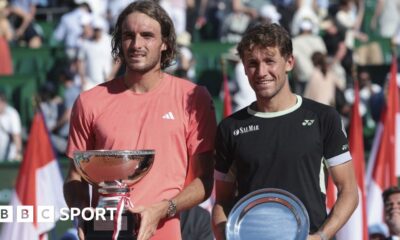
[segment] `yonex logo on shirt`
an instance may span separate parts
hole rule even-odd
[[[314,122],[316,120],[309,120],[305,119],[302,123],[303,126],[311,126]]]
[[[169,112],[165,114],[161,117],[164,119],[174,120],[175,119],[173,114],[171,113],[173,112]]]
[[[259,125],[248,125],[250,126],[241,127],[233,131],[233,135],[236,136],[237,136],[241,134],[247,133],[255,131],[259,131],[260,130]]]

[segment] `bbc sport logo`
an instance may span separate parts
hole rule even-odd
[[[102,220],[114,220],[114,215],[117,209],[115,208],[93,208],[87,207],[82,209],[76,208],[60,208],[59,211],[55,212],[54,206],[36,206],[36,221],[40,223],[45,222],[68,221],[74,220],[75,217],[79,217],[86,221],[97,220],[95,221]],[[9,222],[19,222],[23,223],[30,222],[34,222],[34,206],[25,205],[17,206],[2,205],[0,208],[0,223]]]

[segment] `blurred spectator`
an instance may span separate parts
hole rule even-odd
[[[87,90],[112,78],[111,73],[117,72],[112,69],[118,65],[114,63],[113,58],[111,54],[111,36],[107,32],[107,27],[106,23],[104,19],[100,17],[94,17],[91,23],[94,33],[93,38],[83,40],[82,44],[79,50],[78,57],[78,69],[81,81],[81,86],[83,90]]]
[[[395,34],[400,28],[400,0],[377,0],[373,17],[371,19],[371,28],[374,30],[378,30],[381,36],[387,38],[392,38]]]
[[[291,32],[290,30],[293,17],[296,10],[296,0],[272,0],[273,5],[275,6],[279,14],[281,15],[280,24],[282,26],[290,33]]]
[[[373,225],[368,227],[369,239],[370,240],[387,240],[386,236],[388,231],[387,228],[388,227],[384,224],[375,224]]]
[[[390,237],[387,239],[398,239],[400,236],[400,188],[396,186],[394,186],[385,190],[382,195],[383,199],[385,216],[385,221],[389,229],[389,231]]]
[[[205,9],[198,12],[204,11],[205,16],[200,16],[196,27],[198,28],[200,36],[197,36],[203,40],[218,40],[220,36],[222,22],[225,17],[225,11],[226,5],[224,0],[199,0],[206,3],[201,7]],[[190,30],[190,25],[188,29]],[[197,38],[194,40],[198,40]]]
[[[320,34],[319,33],[319,19],[315,10],[314,4],[314,0],[297,0],[297,9],[295,13],[294,14],[293,19],[291,25],[291,33],[294,37],[295,36],[299,34],[301,30],[301,23],[302,25],[304,19],[308,19],[312,24],[311,26],[312,26],[311,32],[316,35]]]
[[[115,24],[116,26],[117,20],[119,15],[126,6],[130,3],[136,1],[134,0],[108,0],[107,13],[107,17],[109,21],[110,27],[110,31],[111,33],[114,29]]]
[[[248,27],[251,22],[257,19],[260,15],[260,10],[263,9],[263,6],[271,4],[269,0],[252,0],[254,1],[246,0],[233,0],[227,3],[225,9],[224,9],[226,17],[224,18],[222,23],[220,40],[223,42],[235,43],[240,42],[241,36]]]
[[[234,74],[230,83],[230,89],[232,89],[232,99],[233,113],[243,108],[248,106],[256,100],[256,96],[253,90],[250,85],[247,77],[245,73],[244,67],[242,62],[238,55],[236,48],[238,46],[233,46],[235,47],[230,48],[228,52],[222,55],[223,60],[226,61],[227,65],[233,64]],[[227,66],[227,69],[230,69],[230,66]]]
[[[193,36],[197,30],[202,28],[207,22],[207,18],[206,14],[209,0],[189,0],[187,7],[186,15],[187,15],[186,31],[190,33]]]
[[[62,99],[57,95],[57,91],[56,87],[54,83],[50,81],[46,81],[39,89],[39,92],[40,108],[44,117],[46,124],[47,129],[50,131],[54,128],[56,124],[59,117],[59,110]]]
[[[185,31],[177,36],[177,43],[179,50],[178,58],[177,61],[175,74],[180,77],[194,81],[196,76],[195,75],[195,60],[193,57],[193,53],[190,47],[191,43],[191,35],[187,32]]]
[[[365,122],[370,116],[371,112],[370,105],[370,101],[373,96],[378,94],[382,91],[382,87],[380,85],[373,83],[371,77],[369,73],[366,69],[362,69],[358,72],[357,76],[357,80],[359,81],[360,107],[360,114],[362,117],[364,121],[364,124],[374,124],[375,123],[371,123]],[[345,94],[346,98],[349,103],[353,103],[354,101],[354,91],[352,88],[348,88]],[[369,127],[373,127],[375,126],[371,126]],[[372,120],[372,117],[371,119],[368,120]]]
[[[214,237],[211,226],[210,213],[206,210],[199,206],[194,206],[196,207],[191,208],[180,213],[180,222],[181,226],[182,240],[213,240]]]
[[[364,0],[340,0],[338,7],[339,7],[335,17],[337,24],[343,30],[345,35],[344,42],[346,49],[346,55],[342,60],[342,64],[346,72],[347,78],[347,85],[351,85],[352,81],[352,70],[354,62],[353,54],[355,46],[355,41],[356,39],[362,42],[367,42],[369,38],[366,34],[360,31],[362,20],[364,16],[365,6]]]
[[[382,110],[383,110],[386,104],[386,99],[388,92],[388,86],[390,79],[391,76],[390,71],[385,78],[382,88],[380,92],[372,95],[370,98],[371,114],[375,122],[379,122],[381,117]],[[400,73],[398,73],[397,76],[397,85],[400,89]]]
[[[70,118],[73,105],[76,99],[79,95],[81,90],[74,82],[74,76],[72,72],[67,68],[65,68],[60,75],[60,81],[62,85],[63,89],[63,94],[60,112],[60,114],[54,126],[51,130],[52,140],[55,148],[60,154],[64,154],[66,149],[68,135],[69,133]]]
[[[13,73],[12,59],[9,47],[9,42],[12,40],[13,36],[13,32],[10,24],[7,17],[8,15],[9,10],[7,7],[7,1],[5,0],[0,0],[0,57],[1,61],[0,68],[0,76],[3,75],[12,75]]]
[[[74,0],[77,2],[87,2],[89,5],[91,9],[93,16],[100,17],[104,19],[107,19],[108,0]],[[107,22],[106,26],[108,32],[109,29],[109,24]]]
[[[252,28],[254,25],[262,23],[273,23],[280,24],[281,15],[277,10],[275,6],[271,4],[264,4],[259,11],[259,13],[258,17],[257,17],[250,22],[248,28]]]
[[[234,73],[234,80],[237,84],[237,88],[232,97],[233,105],[233,112],[235,112],[249,105],[256,100],[256,96],[249,83],[246,75],[244,69],[244,67],[241,60],[235,64]]]
[[[382,91],[382,87],[379,85],[375,83],[373,83],[371,77],[369,73],[366,69],[362,69],[358,74],[358,77],[360,89],[360,98],[363,103],[367,104],[372,96],[377,94]]]
[[[277,10],[277,9],[274,5],[270,4],[266,4],[262,6],[260,10],[260,17],[270,23],[273,23],[280,24],[281,15]]]
[[[361,70],[358,74],[358,78],[360,89],[360,102],[361,108],[365,108],[364,112],[360,111],[362,116],[364,128],[363,134],[364,136],[364,142],[365,148],[368,152],[371,149],[377,123],[374,119],[372,115],[372,109],[371,100],[374,96],[379,95],[382,90],[381,86],[377,84],[372,82],[371,76],[367,70]]]
[[[332,62],[336,65],[334,69],[337,69],[337,74],[340,75],[342,71],[346,80],[348,79],[351,74],[353,63],[351,51],[349,51],[345,44],[345,29],[339,26],[336,19],[328,17],[322,24],[324,31],[323,38],[325,45],[327,49],[328,56],[332,59]]]
[[[186,13],[188,2],[190,2],[193,0],[160,0],[160,4],[168,14],[171,18],[174,24],[175,29],[176,33],[177,36],[185,31],[186,31],[186,24],[187,18]]]
[[[318,16],[320,21],[321,21],[327,17],[329,11],[330,1],[328,0],[314,0],[314,4],[316,9],[315,12],[316,12]]]
[[[21,122],[19,114],[13,107],[8,104],[6,96],[4,92],[0,89],[0,161],[8,160],[11,161],[22,161],[22,150],[21,127]]]
[[[299,27],[300,31],[300,35],[293,37],[293,55],[295,59],[296,63],[293,70],[295,82],[294,83],[295,92],[301,95],[303,93],[307,83],[310,80],[312,72],[314,68],[311,58],[314,52],[319,52],[323,54],[327,52],[325,44],[322,38],[318,35],[313,33],[314,24],[309,18],[305,18],[301,20]]]
[[[360,31],[361,26],[365,11],[364,0],[339,0],[339,9],[336,15],[337,22],[344,28],[345,32],[345,44],[349,51],[354,51],[355,39],[356,39],[362,42],[368,42],[368,35]]]
[[[54,39],[64,44],[66,53],[69,59],[75,59],[77,55],[78,48],[80,47],[83,40],[85,38],[91,37],[91,27],[89,26],[92,20],[91,10],[89,5],[86,1],[79,0],[79,3],[74,10],[63,15],[58,25],[53,34]]]
[[[12,19],[11,22],[15,31],[15,38],[18,44],[23,46],[27,46],[31,48],[38,48],[42,46],[42,41],[43,31],[39,25],[35,23],[36,7],[38,0],[13,0],[11,2],[10,11]]]
[[[335,97],[336,88],[343,89],[345,84],[336,81],[339,80],[331,70],[326,59],[326,55],[320,52],[314,52],[311,57],[314,68],[312,72],[311,77],[307,85],[304,93],[304,97],[309,98],[318,102],[331,106],[335,106],[336,101]]]

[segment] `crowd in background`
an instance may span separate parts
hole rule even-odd
[[[249,27],[260,22],[272,22],[284,26],[293,37],[293,46],[296,63],[290,79],[292,87],[296,93],[334,107],[342,114],[344,121],[348,121],[350,109],[354,96],[352,91],[353,81],[359,79],[362,104],[360,108],[366,129],[367,147],[373,136],[374,129],[383,103],[383,87],[386,76],[378,76],[384,79],[373,79],[374,74],[366,66],[385,64],[385,53],[376,40],[371,40],[365,30],[396,45],[400,38],[399,24],[400,1],[390,1],[380,0],[375,3],[375,11],[370,18],[365,18],[367,0],[287,0],[283,1],[267,0],[161,0],[160,3],[170,15],[175,24],[177,35],[177,42],[180,52],[175,64],[166,71],[194,81],[199,81],[199,73],[196,73],[196,62],[191,46],[192,41],[219,41],[223,43],[231,43],[234,47],[221,56],[233,69],[229,75],[234,111],[244,107],[255,99],[254,94],[249,88],[242,64],[236,54],[235,45],[240,39],[243,32]],[[57,67],[55,79],[49,79],[38,91],[50,131],[53,133],[57,148],[62,152],[68,129],[68,115],[74,100],[80,91],[87,90],[122,73],[124,69],[119,60],[113,58],[111,46],[112,33],[120,11],[132,1],[126,0],[76,0],[72,1],[34,0],[29,1],[17,0],[10,1],[0,0],[0,52],[1,58],[0,75],[13,75],[11,48],[18,47],[40,48],[44,41],[44,34],[37,21],[40,17],[35,13],[58,8],[66,9],[56,20],[55,28],[50,38],[61,45],[65,54],[65,61]],[[7,137],[11,140],[15,130],[3,123]],[[0,159],[11,159],[20,154],[3,155]],[[1,115],[1,122],[6,122],[7,115],[4,111]],[[57,90],[62,85],[65,91],[61,97]]]
[[[170,15],[175,25],[180,53],[175,64],[166,71],[194,81],[199,81],[196,71],[196,60],[190,44],[194,41],[219,41],[223,43],[231,43],[233,47],[225,54],[221,56],[233,69],[229,75],[234,111],[238,110],[248,105],[256,99],[254,93],[249,87],[243,67],[236,53],[235,44],[240,41],[242,33],[248,28],[260,22],[272,22],[284,26],[293,37],[293,50],[296,63],[290,78],[291,88],[298,94],[328,105],[334,106],[342,116],[345,123],[350,119],[350,109],[354,98],[353,87],[355,81],[359,81],[361,102],[360,109],[364,126],[365,149],[368,153],[384,102],[386,75],[376,75],[368,66],[378,66],[387,64],[388,59],[376,38],[372,38],[371,33],[394,46],[400,45],[400,0],[338,0],[334,1],[324,0],[160,0],[159,2]],[[48,0],[0,0],[0,75],[13,75],[12,55],[11,49],[17,47],[39,48],[43,46],[45,36],[37,21],[41,17],[36,13],[58,8],[66,9],[56,20],[56,26],[51,35],[51,39],[62,45],[65,56],[62,66],[57,66],[56,79],[49,79],[38,89],[38,96],[54,146],[59,154],[64,154],[68,135],[69,117],[74,101],[81,91],[85,91],[96,85],[118,76],[124,69],[120,61],[112,56],[111,37],[119,12],[133,0],[73,0],[68,1]],[[18,114],[0,88],[0,160],[21,160],[23,149],[21,125]],[[367,4],[374,4],[373,11],[370,17],[366,17],[366,8]],[[62,86],[62,94],[57,90]]]

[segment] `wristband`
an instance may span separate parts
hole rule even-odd
[[[318,231],[316,234],[320,237],[321,240],[329,240],[329,239],[326,234],[322,231]]]

